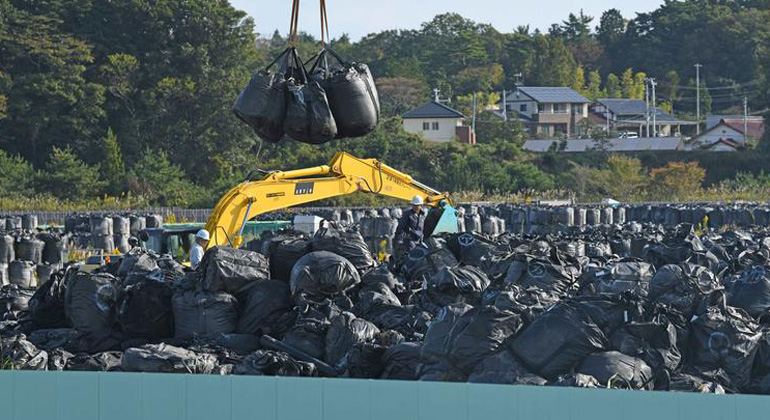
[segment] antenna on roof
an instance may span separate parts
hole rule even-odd
[[[441,102],[440,97],[440,92],[441,92],[439,88],[435,88],[433,89],[434,97],[434,101],[438,103],[440,103]]]

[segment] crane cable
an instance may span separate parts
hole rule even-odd
[[[320,0],[320,8],[321,30],[321,37],[322,45],[325,46],[327,42],[331,42],[328,19],[328,12],[326,6],[326,0]]]
[[[289,37],[289,42],[292,46],[296,45],[298,34],[299,12],[300,0],[293,0],[291,16],[290,28]]]

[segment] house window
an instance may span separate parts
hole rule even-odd
[[[554,104],[553,107],[553,113],[559,113],[557,114],[567,113],[567,104]]]
[[[437,131],[438,129],[439,131],[439,122],[433,122],[432,125],[432,129]]]
[[[521,104],[520,107],[520,112],[527,112],[527,104]]]
[[[423,131],[427,131],[430,130],[430,123],[428,122],[423,122]]]
[[[539,105],[538,103],[538,112],[540,113],[544,113],[545,111],[545,104],[540,103]]]

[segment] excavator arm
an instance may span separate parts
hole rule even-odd
[[[243,240],[242,235],[246,222],[262,214],[292,207],[328,198],[351,194],[358,191],[377,194],[398,199],[409,200],[416,196],[421,196],[426,204],[437,209],[441,214],[432,222],[428,234],[440,232],[457,232],[456,215],[447,195],[414,180],[408,175],[394,169],[374,159],[361,159],[344,152],[338,152],[329,164],[316,167],[282,172],[278,171],[269,173],[261,181],[247,181],[233,188],[218,203],[209,218],[205,228],[212,234],[208,247],[225,246],[240,247]]]

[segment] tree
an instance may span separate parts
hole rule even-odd
[[[662,87],[661,92],[663,98],[671,103],[673,107],[678,98],[678,87],[681,82],[679,75],[674,69],[666,73],[665,82]]]
[[[596,70],[589,73],[589,78],[587,90],[588,99],[595,100],[599,99],[607,95],[601,89],[602,81],[600,73]]]
[[[632,99],[645,99],[645,88],[647,76],[644,72],[637,72],[634,76],[634,82],[632,94],[630,97]]]
[[[64,201],[75,201],[98,195],[106,183],[100,179],[99,165],[91,166],[82,161],[69,147],[62,149],[54,147],[49,157],[44,170],[37,175],[37,181],[43,190]]]
[[[669,162],[665,167],[652,169],[651,174],[652,183],[651,190],[656,196],[674,200],[680,200],[685,199],[700,190],[706,175],[706,171],[696,162]]]
[[[102,179],[106,181],[106,187],[105,192],[110,195],[117,196],[121,194],[125,189],[126,177],[126,168],[122,156],[121,150],[117,138],[110,127],[104,140],[103,149],[103,154],[101,168]]]
[[[629,68],[622,73],[621,80],[622,97],[631,99],[635,98],[636,89],[637,89],[636,81],[634,77],[633,69]]]
[[[606,168],[602,169],[595,169],[590,171],[589,186],[593,191],[601,195],[605,194],[609,195],[613,198],[626,201],[633,199],[648,185],[649,180],[639,159],[618,155],[612,155],[607,158]]]
[[[464,95],[473,92],[496,90],[501,86],[504,80],[505,76],[503,68],[500,64],[495,63],[488,66],[478,67],[471,67],[461,70],[454,78],[453,85],[455,93],[459,95]]]
[[[383,116],[388,117],[400,115],[421,104],[429,100],[430,94],[428,87],[424,82],[418,80],[399,77],[394,78],[383,78],[377,79],[376,85],[377,85]]]
[[[587,95],[587,91],[585,79],[585,74],[584,70],[582,66],[577,66],[574,72],[573,76],[573,80],[571,84],[571,88],[577,92],[583,95]]]
[[[561,39],[550,37],[543,35],[536,35],[534,38],[534,49],[535,51],[531,73],[529,77],[532,81],[532,85],[553,86],[569,86],[573,80],[573,75],[577,64],[572,54]]]
[[[129,183],[132,194],[146,198],[154,204],[162,206],[185,206],[191,198],[192,193],[190,184],[186,179],[184,171],[178,166],[172,164],[165,151],[154,151],[147,149],[133,167]]]
[[[32,166],[25,160],[19,156],[11,156],[0,148],[0,197],[26,197],[34,193],[34,184],[35,172]]]
[[[527,134],[521,122],[514,118],[510,118],[506,121],[491,112],[486,111],[479,114],[476,126],[477,139],[479,143],[490,143],[501,142],[521,146],[527,138]]]
[[[621,83],[619,78],[614,74],[610,73],[607,77],[606,87],[605,89],[607,93],[608,98],[621,98],[623,95]]]
[[[604,47],[605,49],[613,47],[618,42],[619,42],[625,31],[627,23],[618,9],[613,8],[606,11],[601,16],[599,25],[597,28],[597,38]]]

